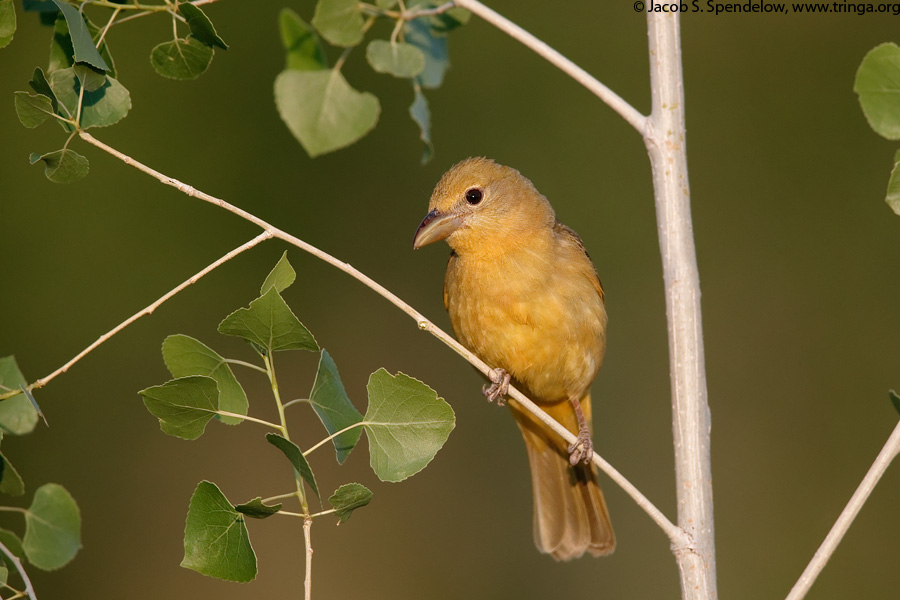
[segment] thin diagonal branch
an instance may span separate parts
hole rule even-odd
[[[599,98],[621,116],[643,136],[647,125],[647,118],[616,93],[559,52],[513,22],[476,0],[455,0],[456,6],[465,8],[512,37],[532,50],[578,82]]]
[[[900,454],[900,421],[892,433],[855,492],[808,565],[785,600],[800,600],[804,598],[841,541],[868,498],[892,461]]]
[[[142,310],[136,313],[99,338],[94,342],[61,367],[49,375],[38,380],[29,389],[39,389],[61,374],[66,372],[76,363],[103,343],[140,318],[151,314],[166,301],[224,263],[261,242],[272,237],[269,232],[264,231],[253,239],[226,254],[191,277]]]
[[[269,236],[281,239],[307,252],[353,277],[389,301],[417,322],[419,329],[429,332],[487,376],[492,368],[433,323],[421,313],[384,287],[357,269],[310,244],[223,200],[200,191],[171,177],[164,175],[98,140],[88,133],[81,130],[80,136],[89,143],[120,159],[127,164],[188,195],[220,207],[261,227]],[[637,503],[660,527],[671,541],[674,548],[689,547],[690,539],[683,530],[675,525],[633,485],[607,462],[594,452],[594,463],[629,494]],[[575,441],[575,437],[514,387],[509,386],[509,395],[565,439],[570,444]]]

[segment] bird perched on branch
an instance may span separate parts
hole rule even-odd
[[[532,474],[535,542],[539,550],[563,561],[579,557],[586,552],[598,557],[613,552],[615,541],[606,505],[590,461],[592,455],[590,386],[601,365],[605,349],[607,315],[604,304],[604,293],[590,258],[576,232],[557,221],[549,203],[520,172],[484,158],[469,158],[452,167],[440,180],[431,197],[428,213],[415,233],[414,249],[445,239],[452,249],[444,284],[444,302],[458,339],[494,369],[484,395],[501,405],[511,379],[515,386],[578,437],[571,447],[512,399],[509,404],[524,438]]]

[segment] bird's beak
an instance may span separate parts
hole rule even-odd
[[[413,242],[413,248],[417,249],[423,246],[445,239],[460,227],[462,223],[462,216],[449,213],[441,213],[436,209],[432,209],[425,217],[420,224],[415,234]]]

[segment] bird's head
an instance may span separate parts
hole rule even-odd
[[[530,181],[515,170],[485,158],[469,158],[459,163],[446,172],[436,186],[429,204],[429,211],[417,229],[412,246],[417,249],[428,244],[445,239],[453,249],[459,252],[477,248],[508,248],[510,244],[526,244],[529,236],[549,229],[555,221],[555,215],[547,200],[539,194]]]

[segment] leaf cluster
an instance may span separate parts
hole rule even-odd
[[[370,466],[381,481],[400,482],[424,468],[446,441],[456,422],[451,407],[427,385],[402,373],[392,375],[382,368],[371,375],[367,388],[369,404],[364,415],[357,410],[347,394],[333,358],[297,318],[281,295],[297,277],[285,253],[264,281],[258,297],[221,320],[219,333],[244,339],[261,364],[226,358],[199,340],[182,334],[166,337],[162,347],[164,361],[173,379],[139,392],[148,411],[158,418],[163,432],[189,441],[199,438],[213,419],[232,426],[247,421],[274,428],[264,438],[286,458],[296,490],[265,500],[261,497],[234,505],[214,483],[202,480],[191,498],[185,529],[183,566],[217,578],[245,582],[255,578],[257,566],[245,519],[264,519],[278,514],[310,519],[333,513],[340,524],[350,518],[353,511],[369,503],[373,493],[360,483],[344,483],[327,499],[333,508],[313,513],[306,493],[310,492],[321,502],[320,488],[308,457],[315,450],[330,441],[338,464],[345,462],[365,431],[369,444]],[[317,374],[307,397],[284,402],[275,371],[275,357],[293,349],[319,353]],[[231,366],[241,366],[267,376],[281,421],[271,424],[249,415],[249,398]],[[308,404],[324,428],[327,438],[303,452],[290,435],[285,409]],[[272,502],[293,497],[300,503],[301,513],[285,511],[283,503]]]
[[[286,7],[279,16],[280,33],[286,52],[286,66],[273,83],[276,107],[285,124],[309,155],[314,157],[355,143],[375,127],[381,112],[380,101],[373,94],[356,90],[345,78],[341,70],[353,48],[363,43],[367,32],[378,19],[394,22],[390,39],[373,39],[367,44],[364,56],[374,71],[409,81],[413,96],[409,111],[425,146],[421,162],[427,162],[433,154],[430,108],[423,90],[440,87],[449,64],[446,35],[469,19],[469,12],[427,0],[375,0],[374,4],[349,0],[318,0],[310,24]],[[45,176],[55,183],[71,183],[88,176],[89,160],[68,146],[79,131],[113,125],[128,115],[132,105],[130,93],[119,81],[109,42],[111,29],[128,19],[165,14],[172,22],[172,38],[151,48],[149,59],[154,70],[163,77],[180,80],[196,79],[209,68],[216,49],[229,49],[206,13],[193,3],[168,1],[158,4],[115,2],[107,0],[23,0],[23,10],[38,13],[42,22],[52,28],[50,56],[46,68],[35,67],[29,92],[16,92],[15,108],[21,124],[32,129],[51,119],[56,120],[68,136],[60,149],[30,154],[30,164],[43,163]],[[18,24],[13,0],[0,0],[0,49],[12,41]],[[329,62],[322,39],[342,52],[333,65]]]
[[[318,0],[310,25],[289,9],[282,10],[279,20],[282,40],[287,53],[286,68],[275,80],[275,101],[282,119],[310,156],[331,152],[356,142],[374,128],[380,113],[380,103],[372,93],[356,91],[344,78],[341,69],[352,49],[364,42],[365,35],[377,19],[386,19],[394,22],[390,39],[374,39],[367,44],[365,54],[368,63],[374,71],[410,81],[414,97],[409,112],[420,131],[420,136],[426,147],[421,162],[427,162],[432,155],[430,112],[423,89],[440,87],[448,66],[447,33],[468,20],[470,14],[461,8],[437,13],[437,4],[426,0],[403,3],[381,0],[368,4],[350,0]],[[344,51],[333,66],[329,66],[321,39]]]
[[[43,163],[45,176],[55,183],[70,183],[84,178],[89,172],[89,163],[86,157],[68,147],[78,131],[113,125],[128,115],[132,105],[130,92],[119,82],[107,35],[125,12],[136,12],[132,17],[166,13],[172,20],[173,39],[156,45],[150,52],[150,63],[159,75],[175,79],[196,79],[210,66],[215,48],[226,50],[228,46],[217,33],[208,16],[199,7],[187,2],[147,6],[136,3],[116,5],[109,2],[70,3],[64,0],[30,1],[23,2],[24,10],[39,13],[42,22],[52,27],[49,61],[46,68],[36,67],[29,85],[33,92],[15,92],[15,108],[20,121],[26,127],[33,129],[49,119],[55,119],[69,136],[61,149],[42,153],[31,153],[30,164]],[[0,0],[0,49],[12,40],[16,27],[16,15],[12,0]],[[107,20],[103,26],[98,25],[85,14],[84,8],[96,8],[95,14]],[[179,37],[179,25],[190,30],[183,37]]]

